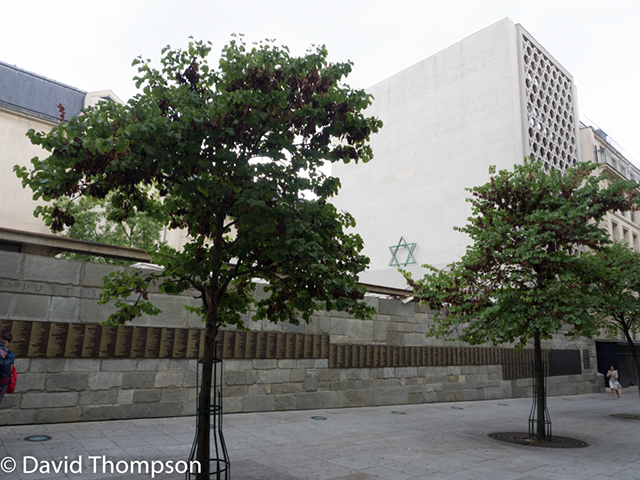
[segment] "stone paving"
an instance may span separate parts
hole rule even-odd
[[[640,421],[610,417],[615,413],[640,414],[640,399],[631,392],[613,401],[607,393],[548,398],[548,404],[555,434],[580,439],[589,443],[590,447],[578,449],[551,449],[500,443],[487,437],[487,433],[503,431],[526,431],[531,399],[517,399],[361,408],[239,414],[225,415],[224,430],[231,461],[231,479],[236,480],[402,480],[406,479],[515,480],[572,480],[614,478],[623,480],[640,479]],[[0,479],[58,480],[149,479],[153,473],[139,474],[131,461],[157,462],[156,469],[187,458],[194,432],[193,417],[5,427],[0,427],[0,468],[11,468],[10,456],[17,461],[16,471],[9,473],[0,472]],[[49,435],[51,440],[37,443],[24,441],[27,435]],[[153,474],[158,480],[183,479],[184,475],[164,473]],[[78,470],[78,459],[82,461],[83,473],[72,473]],[[53,473],[56,465],[61,465],[62,473]],[[327,420],[313,420],[311,416],[323,416]],[[68,472],[64,473],[65,455]],[[114,474],[108,462],[113,462]]]

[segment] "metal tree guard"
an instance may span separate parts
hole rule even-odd
[[[552,425],[549,413],[547,407],[547,401],[546,382],[548,371],[548,364],[542,361],[543,377],[542,384],[538,385],[538,380],[535,369],[535,364],[532,367],[534,383],[533,388],[533,402],[529,418],[529,427],[528,431],[529,439],[534,440],[537,438],[538,428],[538,394],[542,389],[541,397],[543,402],[544,420],[544,439],[548,441],[552,441]]]
[[[212,372],[212,392],[210,405],[201,405],[199,390],[200,384],[200,366],[205,360],[199,359],[197,363],[196,379],[196,428],[195,437],[189,457],[189,465],[196,460],[196,455],[200,428],[198,419],[202,413],[209,416],[210,444],[213,448],[210,452],[210,460],[208,465],[201,465],[201,473],[188,471],[185,476],[186,480],[193,480],[205,478],[219,480],[230,480],[230,463],[224,438],[222,428],[223,421],[222,416],[222,359],[217,359],[212,360],[213,365]],[[215,345],[213,351],[218,351]]]

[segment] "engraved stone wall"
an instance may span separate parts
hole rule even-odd
[[[126,327],[109,328],[98,325],[110,315],[112,307],[96,305],[101,278],[115,267],[0,251],[0,329],[11,329],[15,338],[16,367],[20,375],[15,393],[5,396],[0,413],[0,425],[191,415],[195,414],[197,341],[202,341],[202,321],[184,311],[183,305],[195,303],[191,296],[166,297],[152,292],[152,297],[165,311],[159,317],[143,318]],[[378,311],[372,320],[356,320],[341,312],[317,312],[308,325],[275,325],[265,321],[252,323],[252,332],[225,330],[219,339],[218,353],[224,360],[223,391],[225,412],[238,412],[364,406],[519,397],[531,394],[530,366],[531,349],[516,351],[510,348],[478,348],[424,337],[434,314],[419,304],[374,297],[367,299]],[[549,378],[548,389],[551,395],[591,392],[602,388],[595,369],[595,346],[589,341],[568,342],[563,336],[544,343],[545,350],[563,351],[563,358],[572,358],[572,374]]]

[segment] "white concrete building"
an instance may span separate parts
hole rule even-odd
[[[416,261],[404,268],[421,272],[420,264],[429,263],[441,267],[461,258],[470,242],[467,236],[453,230],[453,226],[464,226],[471,212],[466,189],[485,183],[489,179],[488,168],[510,169],[529,155],[543,160],[545,167],[563,170],[568,166],[580,161],[578,112],[573,78],[523,27],[505,19],[481,31],[368,89],[375,99],[367,114],[376,116],[384,122],[383,130],[371,139],[375,159],[367,165],[335,164],[333,174],[341,178],[342,188],[335,202],[338,207],[353,214],[358,224],[356,228],[366,243],[365,254],[371,258],[371,269],[360,278],[366,283],[400,287],[407,286],[396,270],[412,254]],[[398,244],[401,236],[408,244]]]

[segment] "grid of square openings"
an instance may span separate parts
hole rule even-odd
[[[544,162],[544,167],[547,172],[551,168],[563,171],[577,162],[577,148],[575,134],[575,118],[572,93],[572,81],[527,38],[523,36],[524,63],[528,125],[528,138],[531,157]]]

